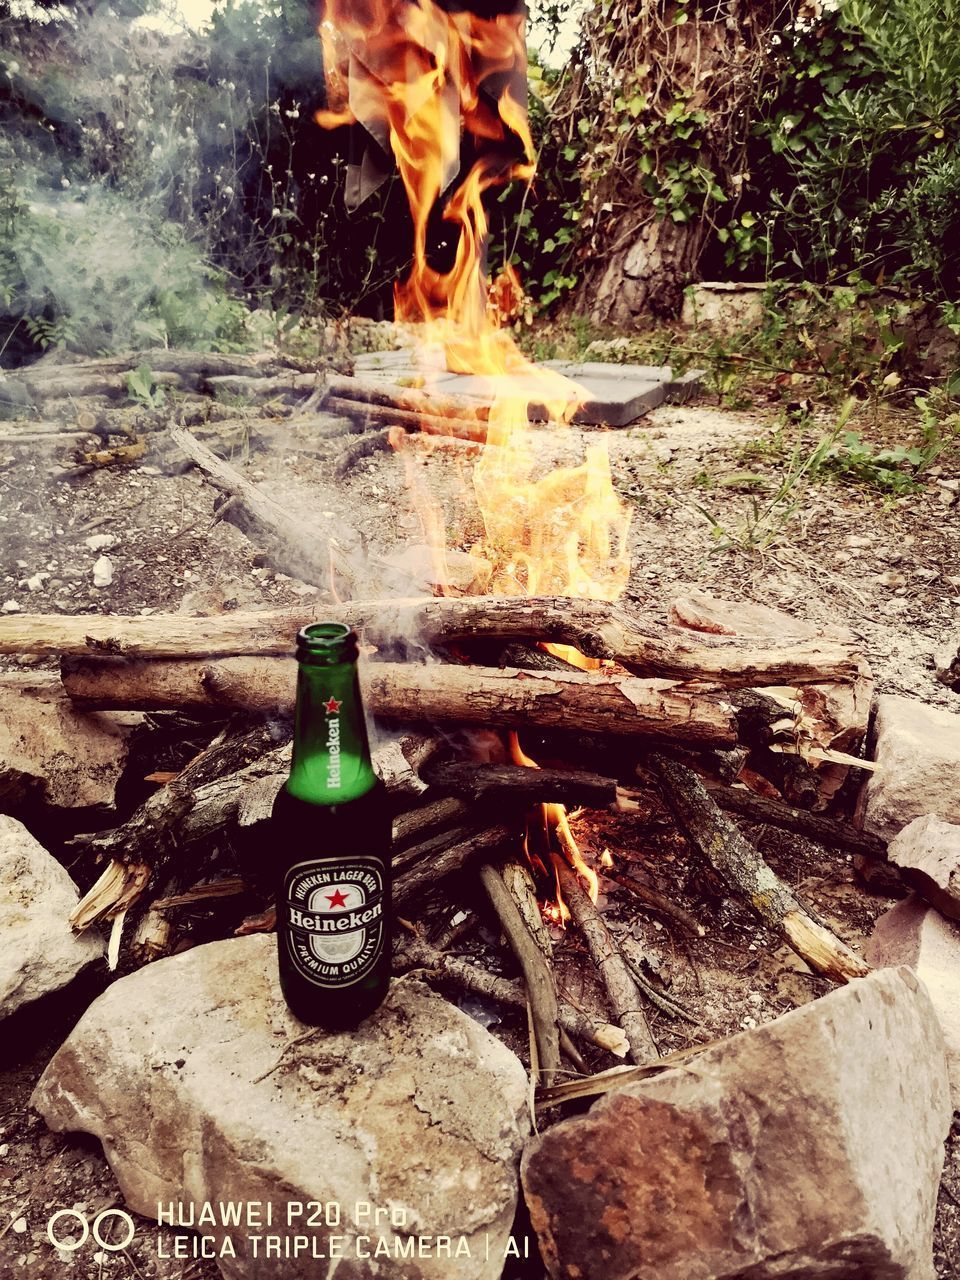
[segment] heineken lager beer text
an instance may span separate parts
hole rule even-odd
[[[273,808],[272,837],[281,868],[277,886],[277,925],[281,987],[291,1011],[302,1021],[334,1030],[355,1026],[378,1006],[386,993],[390,970],[390,867],[391,819],[385,788],[373,771],[357,676],[357,636],[343,625],[322,623],[309,625],[297,634],[298,682],[291,773]]]

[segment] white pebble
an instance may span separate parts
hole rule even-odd
[[[17,613],[22,611],[22,606],[15,599],[9,599],[0,606],[0,612],[7,614]]]
[[[93,586],[101,588],[106,587],[112,584],[113,580],[113,566],[111,560],[106,556],[100,556],[93,566]]]
[[[96,551],[103,551],[113,547],[117,544],[118,539],[115,535],[109,534],[94,534],[84,540],[84,545],[91,550]]]
[[[27,1222],[25,1218],[21,1216],[11,1223],[11,1227],[12,1231],[17,1234],[22,1234],[26,1232],[27,1228]]]

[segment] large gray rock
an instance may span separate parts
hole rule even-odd
[[[895,835],[916,818],[933,813],[948,821],[960,823],[960,715],[906,697],[883,695],[877,698],[875,759],[880,770],[870,774],[861,791],[857,810],[863,828],[889,842]]]
[[[144,718],[140,713],[97,712],[90,713],[77,710],[64,690],[58,674],[46,672],[12,672],[0,676],[0,804],[9,809],[22,802],[28,795],[40,795],[46,805],[61,808],[114,807],[116,787],[126,766],[131,736]]]
[[[415,981],[395,981],[382,1008],[351,1034],[311,1033],[292,1017],[282,999],[276,974],[275,940],[261,935],[213,943],[156,963],[117,982],[95,1002],[47,1067],[32,1100],[54,1130],[83,1130],[99,1137],[129,1206],[155,1219],[160,1204],[199,1214],[204,1202],[239,1201],[272,1206],[272,1234],[309,1239],[309,1251],[298,1258],[265,1258],[253,1241],[264,1229],[210,1224],[203,1232],[233,1245],[236,1256],[220,1256],[224,1276],[313,1280],[336,1272],[337,1280],[395,1277],[411,1280],[492,1280],[500,1274],[517,1198],[517,1163],[528,1128],[526,1074],[518,1059],[478,1024]],[[307,1226],[305,1217],[288,1222],[288,1206],[297,1202],[339,1205],[342,1224]],[[465,1242],[470,1256],[438,1256],[437,1236]],[[374,1226],[357,1205],[395,1217]],[[405,1259],[391,1256],[416,1236],[424,1239]],[[374,1256],[378,1236],[391,1257]],[[338,1240],[345,1256],[334,1265]]]
[[[904,881],[943,914],[954,920],[960,920],[960,825],[950,824],[932,813],[909,823],[888,846],[888,860],[900,868]],[[960,788],[960,777],[956,782]]]
[[[930,1000],[909,968],[878,971],[755,1030],[734,1036],[687,1064],[603,1097],[587,1115],[564,1121],[530,1143],[523,1162],[523,1183],[531,1216],[550,1276],[578,1280],[860,1280],[933,1280],[932,1241],[934,1210],[950,1111],[943,1038]]]
[[[103,940],[93,934],[75,936],[67,920],[78,900],[78,891],[68,873],[16,819],[0,814],[0,1017],[5,1017],[26,1004],[67,985],[80,971],[103,954]]]
[[[887,910],[877,921],[866,948],[866,959],[873,966],[907,965],[915,971],[927,990],[943,1030],[954,1108],[960,1110],[960,926],[949,921],[914,894]]]

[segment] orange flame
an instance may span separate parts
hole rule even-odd
[[[327,0],[321,27],[329,106],[315,117],[326,128],[356,119],[378,140],[389,144],[409,201],[414,227],[413,264],[409,277],[395,288],[396,318],[422,326],[423,339],[442,352],[447,369],[483,375],[490,404],[485,448],[474,469],[473,483],[484,534],[472,551],[491,563],[490,593],[506,595],[563,595],[612,600],[621,595],[629,575],[628,514],[614,490],[604,441],[589,446],[581,463],[544,469],[542,446],[529,427],[530,406],[555,425],[566,426],[584,397],[580,389],[556,372],[536,367],[522,354],[500,320],[507,308],[489,306],[483,259],[489,224],[483,198],[489,190],[514,179],[533,180],[533,148],[524,105],[511,96],[525,72],[524,17],[518,12],[485,19],[466,12],[448,13],[430,0]],[[447,199],[442,212],[457,236],[454,264],[444,273],[428,261],[428,219],[459,169],[461,129],[473,139],[477,159]],[[597,877],[581,856],[562,805],[545,805],[542,812],[548,832],[597,897]],[[445,523],[420,485],[415,499],[441,565],[445,547]],[[589,670],[598,665],[569,646],[549,646],[557,655]],[[513,733],[512,746],[516,762],[538,767],[522,751]],[[506,287],[523,296],[519,282],[510,267]]]

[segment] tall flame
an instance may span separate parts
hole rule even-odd
[[[510,595],[564,595],[613,600],[623,592],[629,572],[628,514],[614,490],[604,441],[588,446],[582,463],[544,470],[542,446],[528,424],[529,405],[544,406],[548,420],[565,427],[584,396],[567,378],[528,362],[489,305],[484,256],[489,223],[483,199],[488,191],[513,179],[532,180],[534,147],[517,87],[525,74],[524,16],[519,12],[483,18],[467,12],[446,12],[431,0],[327,0],[321,26],[329,106],[316,117],[326,127],[357,120],[377,139],[388,141],[409,201],[414,227],[413,262],[409,277],[395,288],[396,318],[422,326],[423,339],[443,352],[447,369],[484,375],[491,400],[483,452],[474,469],[473,482],[484,533],[473,551],[491,563],[490,593]],[[432,210],[444,196],[443,214],[457,237],[454,264],[445,272],[430,263],[427,228]],[[560,847],[595,890],[596,877],[581,857],[562,806],[544,806],[544,818]],[[477,156],[457,185],[462,130]],[[595,665],[575,651],[554,645],[553,652],[582,666]],[[425,528],[444,529],[442,517],[421,511]]]

